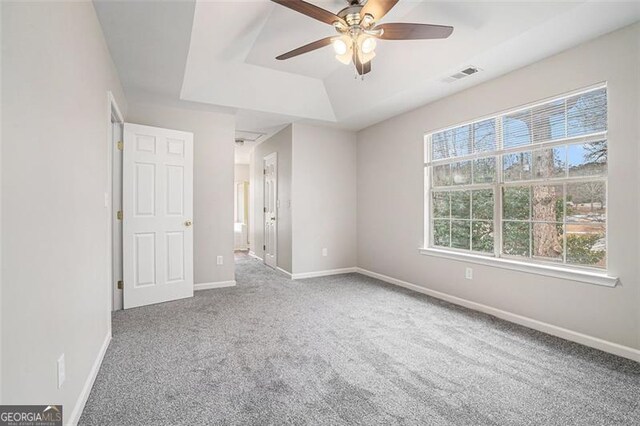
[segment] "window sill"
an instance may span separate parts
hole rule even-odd
[[[591,284],[609,287],[616,287],[619,282],[619,278],[609,276],[605,273],[573,269],[548,265],[527,263],[514,260],[490,257],[460,252],[454,252],[432,248],[422,248],[418,251],[424,255],[449,259],[464,262],[477,264],[511,270],[532,274],[557,278]]]

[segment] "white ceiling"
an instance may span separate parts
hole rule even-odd
[[[96,8],[110,49],[128,97],[134,100],[179,103],[200,103],[199,107],[236,113],[238,129],[271,133],[294,121],[306,121],[357,130],[531,63],[603,34],[640,20],[640,2],[478,2],[401,0],[382,22],[413,22],[452,25],[455,29],[451,37],[444,40],[379,42],[371,72],[363,80],[354,78],[354,69],[335,60],[330,46],[286,61],[275,61],[275,56],[315,40],[335,34],[332,27],[265,0],[199,1],[150,2],[95,0]],[[443,79],[469,65],[479,66],[483,72],[453,83],[445,83]],[[311,1],[335,13],[348,3],[343,0]]]

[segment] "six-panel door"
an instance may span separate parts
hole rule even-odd
[[[124,127],[123,182],[123,247],[124,309],[193,296],[193,137],[191,133],[126,123]]]

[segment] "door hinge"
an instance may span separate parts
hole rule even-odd
[[[118,141],[117,144],[117,149],[121,151],[123,151],[123,147],[124,147],[123,141]]]
[[[117,220],[123,220],[123,211],[117,211]]]
[[[263,245],[263,250],[266,250],[266,245]]]
[[[120,279],[117,283],[117,289],[122,290],[123,288],[123,281],[121,280]]]
[[[267,174],[267,170],[265,169],[263,169],[263,175],[266,175]]]
[[[265,212],[267,212],[267,208],[265,207],[263,207],[263,212],[267,213]]]

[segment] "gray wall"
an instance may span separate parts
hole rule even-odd
[[[295,123],[293,129],[293,273],[315,272],[356,266],[356,133],[348,131]],[[322,256],[322,248],[327,248],[327,256]]]
[[[195,109],[143,105],[131,103],[126,121],[134,123],[186,131],[194,133],[194,283],[209,283],[234,280],[235,267],[233,253],[234,243],[233,238],[234,208],[233,203],[235,118],[231,115]],[[217,255],[223,256],[223,265],[216,265]]]
[[[291,124],[259,145],[253,150],[251,160],[251,175],[250,188],[251,198],[250,227],[251,231],[250,244],[250,250],[260,257],[264,258],[263,244],[264,239],[263,206],[263,160],[266,155],[277,151],[278,183],[278,199],[279,203],[278,214],[277,245],[277,266],[288,272],[292,272],[292,210],[291,206],[292,194],[292,127]]]
[[[358,266],[379,273],[442,292],[633,348],[640,348],[639,225],[639,168],[640,24],[636,24],[488,82],[365,129],[358,134]],[[623,285],[611,288],[522,273],[486,266],[474,265],[474,280],[464,280],[465,263],[421,255],[417,251],[423,244],[423,133],[449,126],[607,80],[609,91],[609,174],[608,229],[610,273],[619,276]]]
[[[124,114],[126,106],[119,81],[91,2],[2,2],[2,140],[12,142],[2,144],[1,160],[2,188],[2,305],[0,309],[2,328],[2,402],[6,404],[41,404],[46,401],[65,405],[65,423],[69,420],[94,363],[110,332],[110,306],[108,209],[104,206],[104,193],[109,190],[107,163],[108,110],[107,91],[113,91]],[[56,361],[63,352],[66,359],[66,381],[61,389],[57,388]]]

